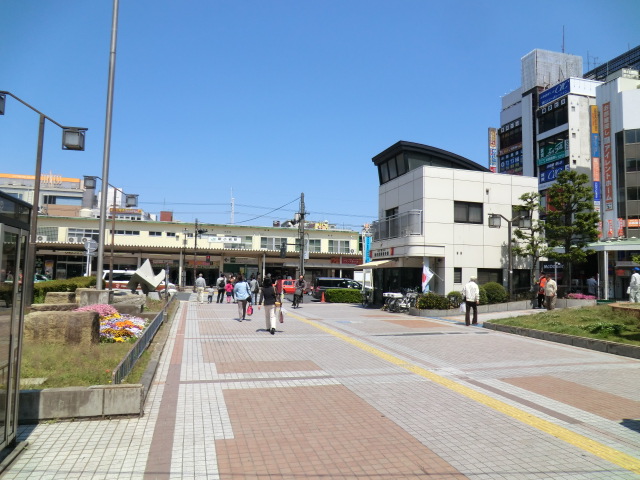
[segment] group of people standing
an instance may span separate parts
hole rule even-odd
[[[227,276],[221,273],[214,285],[207,288],[206,281],[200,273],[195,283],[198,303],[204,303],[204,293],[207,289],[209,303],[213,302],[214,293],[217,289],[217,296],[216,303],[222,303],[225,296],[228,303],[236,303],[238,307],[238,321],[246,320],[248,306],[257,305],[259,310],[264,305],[266,330],[274,336],[278,320],[282,321],[282,314],[281,309],[283,293],[281,283],[267,275],[261,285],[257,278],[253,275],[247,280],[242,274]],[[296,292],[294,296],[293,306],[298,307],[306,287],[306,283],[302,275],[296,282]]]
[[[539,309],[546,308],[547,310],[551,310],[555,309],[557,294],[557,283],[551,276],[549,273],[543,273],[540,278],[537,284],[538,286],[538,296],[537,301]]]

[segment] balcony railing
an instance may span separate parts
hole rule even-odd
[[[410,211],[388,217],[381,220],[374,221],[372,225],[373,241],[403,237],[411,235],[422,235],[422,210],[410,210]]]

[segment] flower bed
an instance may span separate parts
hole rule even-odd
[[[571,299],[590,300],[594,300],[597,298],[596,297],[592,295],[588,295],[580,293],[570,293],[566,295],[566,298]]]
[[[113,306],[105,304],[94,304],[79,308],[74,311],[93,311],[98,313],[100,317],[100,342],[105,343],[124,342],[137,339],[142,333],[144,329],[147,325],[147,321],[139,317],[130,315],[120,314]]]

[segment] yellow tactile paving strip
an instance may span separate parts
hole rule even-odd
[[[640,474],[640,460],[631,456],[545,420],[472,389],[459,383],[431,372],[421,367],[408,363],[403,360],[315,321],[292,314],[298,320],[319,329],[384,360],[425,378],[448,389],[520,421],[528,425],[555,437],[634,473]]]

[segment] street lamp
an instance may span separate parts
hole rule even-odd
[[[529,210],[525,210],[520,214],[510,220],[502,215],[500,214],[489,213],[488,224],[489,228],[501,228],[501,219],[503,219],[507,222],[508,228],[508,282],[509,300],[513,299],[513,270],[512,247],[512,224],[516,221],[520,221],[518,226],[521,228],[531,228],[531,219]]]
[[[122,193],[125,197],[125,207],[130,208],[135,208],[138,204],[138,194],[127,194],[120,189],[106,182],[107,186],[111,187],[114,191],[112,207],[111,245],[110,256],[109,286],[109,290],[113,290],[113,261],[114,257],[115,233],[116,203],[117,199],[116,192]],[[85,188],[92,189],[96,189],[96,179],[103,180],[98,176],[84,176],[84,184]],[[98,278],[102,279],[103,271],[102,273],[101,269],[97,271],[97,280]],[[106,212],[105,208],[100,210]],[[100,241],[102,241],[102,236],[100,236]],[[103,183],[103,190],[105,181]]]
[[[304,276],[305,272],[304,262],[305,258],[305,247],[304,243],[305,237],[305,217],[307,213],[305,210],[304,193],[301,193],[300,200],[300,207],[299,212],[296,212],[292,221],[290,222],[294,225],[298,224],[298,239],[300,251],[299,270],[299,274]]]
[[[23,278],[23,286],[25,293],[24,297],[27,301],[31,301],[33,296],[33,285],[35,270],[35,261],[36,245],[35,241],[37,234],[37,217],[39,209],[39,203],[44,135],[45,119],[49,121],[62,129],[63,134],[62,139],[62,149],[67,150],[84,151],[85,132],[89,129],[78,127],[66,127],[47,116],[23,100],[8,91],[0,91],[0,115],[4,115],[7,95],[13,98],[38,114],[39,114],[39,125],[34,182],[33,204],[31,212],[28,250],[28,254],[25,260],[25,264]]]
[[[199,229],[198,219],[196,217],[194,228],[195,232],[194,239],[194,285],[194,292],[196,292],[196,288],[197,272],[196,264],[197,256],[197,240],[200,235],[207,232],[207,229]]]

